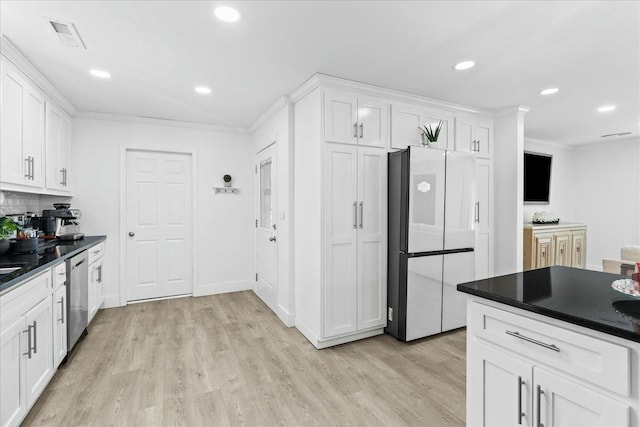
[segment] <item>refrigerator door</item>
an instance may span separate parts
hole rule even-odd
[[[475,252],[462,252],[460,253],[450,254],[444,255],[443,266],[442,324],[442,332],[466,326],[466,294],[456,291],[457,284],[474,280]]]
[[[407,253],[416,253],[432,251],[439,251],[443,249],[443,244],[445,196],[445,165],[446,151],[436,149],[417,147],[410,147],[408,192],[409,192],[408,238]]]
[[[476,200],[475,189],[475,168],[476,160],[475,155],[470,153],[447,151],[446,170],[446,210],[444,222],[444,249],[475,248],[475,204]]]
[[[406,342],[435,334],[441,333],[442,293],[442,271],[443,255],[438,255],[409,258],[407,264],[407,292],[406,323]]]

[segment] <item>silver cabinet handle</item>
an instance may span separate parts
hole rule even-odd
[[[30,157],[29,155],[26,159],[25,157],[26,167],[26,172],[24,176],[28,179],[32,178],[31,177],[30,170],[31,168]]]
[[[35,179],[35,157],[31,157],[30,162],[31,162],[30,175],[30,179],[33,180]]]
[[[276,240],[277,240],[275,236],[270,236],[268,240],[272,242],[276,242]]]
[[[363,227],[363,202],[360,202],[360,227],[358,228],[362,229]]]
[[[127,234],[131,237],[134,237],[135,235],[135,233],[134,232],[130,232]]]
[[[353,203],[353,211],[354,215],[353,226],[354,229],[357,229],[357,224],[358,220],[357,216],[357,201]]]
[[[61,297],[59,302],[58,300],[58,304],[61,304],[61,318],[57,320],[59,321],[63,324],[65,323],[65,319],[64,304],[64,297]]]
[[[525,414],[522,410],[522,386],[526,384],[524,380],[523,381],[521,376],[519,376],[518,379],[518,424],[522,425],[522,419],[525,415]]]
[[[363,125],[361,122],[359,126],[360,130],[360,134],[359,137],[362,138],[363,138]]]
[[[36,354],[37,352],[37,323],[35,320],[33,323],[33,353]]]
[[[475,205],[475,223],[480,223],[480,203],[478,200]]]
[[[357,123],[354,123],[353,126],[353,137],[356,138],[358,137],[357,127]]]
[[[23,355],[27,355],[29,359],[32,357],[31,352],[32,348],[32,344],[31,333],[32,325],[28,325],[28,329],[27,330],[23,330],[24,333],[27,333],[28,337],[28,349],[27,353],[23,353]]]
[[[519,339],[536,344],[545,348],[558,352],[560,352],[560,348],[553,344],[548,344],[534,339],[520,334],[519,332],[515,332],[507,330],[504,332],[509,335],[513,336]]]
[[[542,423],[541,416],[541,397],[544,393],[544,391],[542,390],[540,385],[537,385],[537,418],[538,424],[537,422],[538,427],[544,427],[544,424]]]
[[[61,169],[60,170],[60,175],[61,173],[60,178],[61,176],[60,181],[60,185],[63,185],[64,187],[64,168],[63,168]]]
[[[98,282],[101,283],[102,283],[102,267],[104,266],[100,265],[98,268]],[[275,242],[275,237],[274,240]]]

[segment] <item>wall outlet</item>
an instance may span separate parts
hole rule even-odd
[[[393,309],[392,307],[388,307],[388,321],[393,321]]]

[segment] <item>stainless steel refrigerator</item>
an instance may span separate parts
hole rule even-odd
[[[458,283],[474,280],[474,257],[476,216],[475,189],[475,154],[419,147],[410,148],[389,154],[388,185],[388,325],[385,331],[402,341],[409,341],[466,326],[466,298],[455,290]]]

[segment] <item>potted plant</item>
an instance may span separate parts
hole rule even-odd
[[[436,144],[442,127],[443,122],[444,121],[440,120],[434,129],[433,124],[425,125],[421,128],[419,127],[421,132],[422,144],[424,146],[431,146]]]
[[[227,174],[223,175],[224,187],[231,187],[231,182],[232,178],[231,175]]]
[[[10,244],[9,237],[11,237],[15,231],[19,230],[19,226],[11,219],[3,216],[0,220],[0,255],[2,255],[8,251]]]

